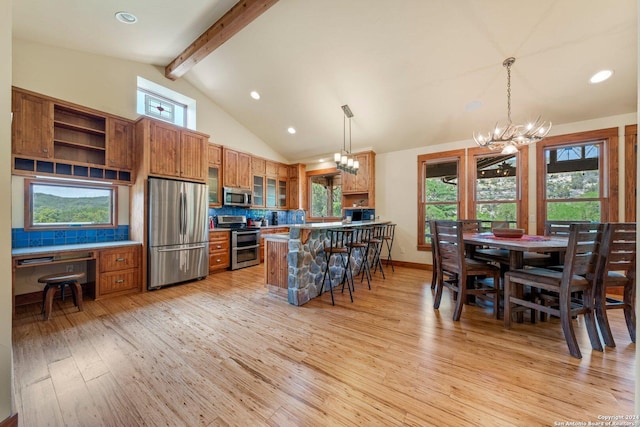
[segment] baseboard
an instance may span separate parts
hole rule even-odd
[[[0,421],[0,427],[18,427],[18,414],[16,413],[17,414],[13,414],[4,420]]]
[[[393,263],[394,266],[399,266],[403,267],[423,270],[427,270],[431,271],[433,269],[431,264],[416,263],[403,261],[398,261],[394,260]],[[383,260],[383,266],[387,267],[386,266],[386,260]]]

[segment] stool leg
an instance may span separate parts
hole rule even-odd
[[[44,308],[44,318],[45,320],[49,320],[51,315],[52,309],[53,300],[56,292],[56,286],[52,286],[46,285],[49,287],[46,291],[45,301]]]
[[[82,288],[78,281],[75,281],[71,283],[67,283],[70,285],[72,293],[74,300],[74,304],[78,307],[79,311],[83,311],[83,305]]]

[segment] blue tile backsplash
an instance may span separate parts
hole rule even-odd
[[[209,208],[209,215],[216,219],[217,215],[243,215],[247,217],[247,219],[251,218],[255,220],[265,218],[269,221],[269,225],[272,225],[272,216],[274,212],[278,215],[278,225],[295,224],[300,224],[303,222],[301,212],[293,210],[286,211],[273,211],[266,209],[249,209],[225,206],[220,208]],[[356,209],[345,209],[345,216],[353,216],[353,212],[362,212],[362,220],[369,220],[371,215],[375,215],[375,209],[364,209],[358,208]]]
[[[78,230],[74,229],[68,230],[26,231],[22,228],[12,228],[12,249],[34,247],[61,245],[121,241],[129,240],[129,225],[122,225],[114,229],[84,229]]]

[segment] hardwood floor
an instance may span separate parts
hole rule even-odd
[[[387,272],[387,279],[374,278],[371,290],[358,286],[352,304],[346,294],[336,293],[336,306],[332,306],[328,293],[299,308],[268,294],[263,286],[263,267],[259,266],[210,276],[205,280],[162,290],[98,301],[85,301],[85,312],[78,312],[70,299],[55,303],[51,321],[41,321],[39,305],[18,307],[14,328],[15,400],[21,426],[182,426],[323,426],[327,425],[404,426],[537,426],[569,421],[598,421],[598,416],[633,414],[635,345],[629,340],[621,310],[609,312],[617,346],[602,353],[591,350],[582,319],[574,320],[584,359],[570,358],[557,318],[540,324],[516,324],[507,332],[492,316],[490,308],[465,306],[460,323],[451,321],[451,295],[446,291],[439,311],[432,309],[431,272],[400,267]]]

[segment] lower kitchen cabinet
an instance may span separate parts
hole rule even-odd
[[[288,233],[289,231],[289,227],[273,227],[271,228],[265,228],[261,229],[260,233],[261,237],[260,241],[260,263],[264,262],[265,252],[265,242],[262,236],[267,234]]]
[[[230,235],[228,231],[209,231],[209,271],[210,273],[221,270],[227,270],[230,266]]]
[[[102,298],[108,296],[112,296],[140,291],[140,276],[139,272],[140,264],[140,245],[126,246],[109,249],[101,250],[99,254],[99,272],[96,289],[96,299]]]

